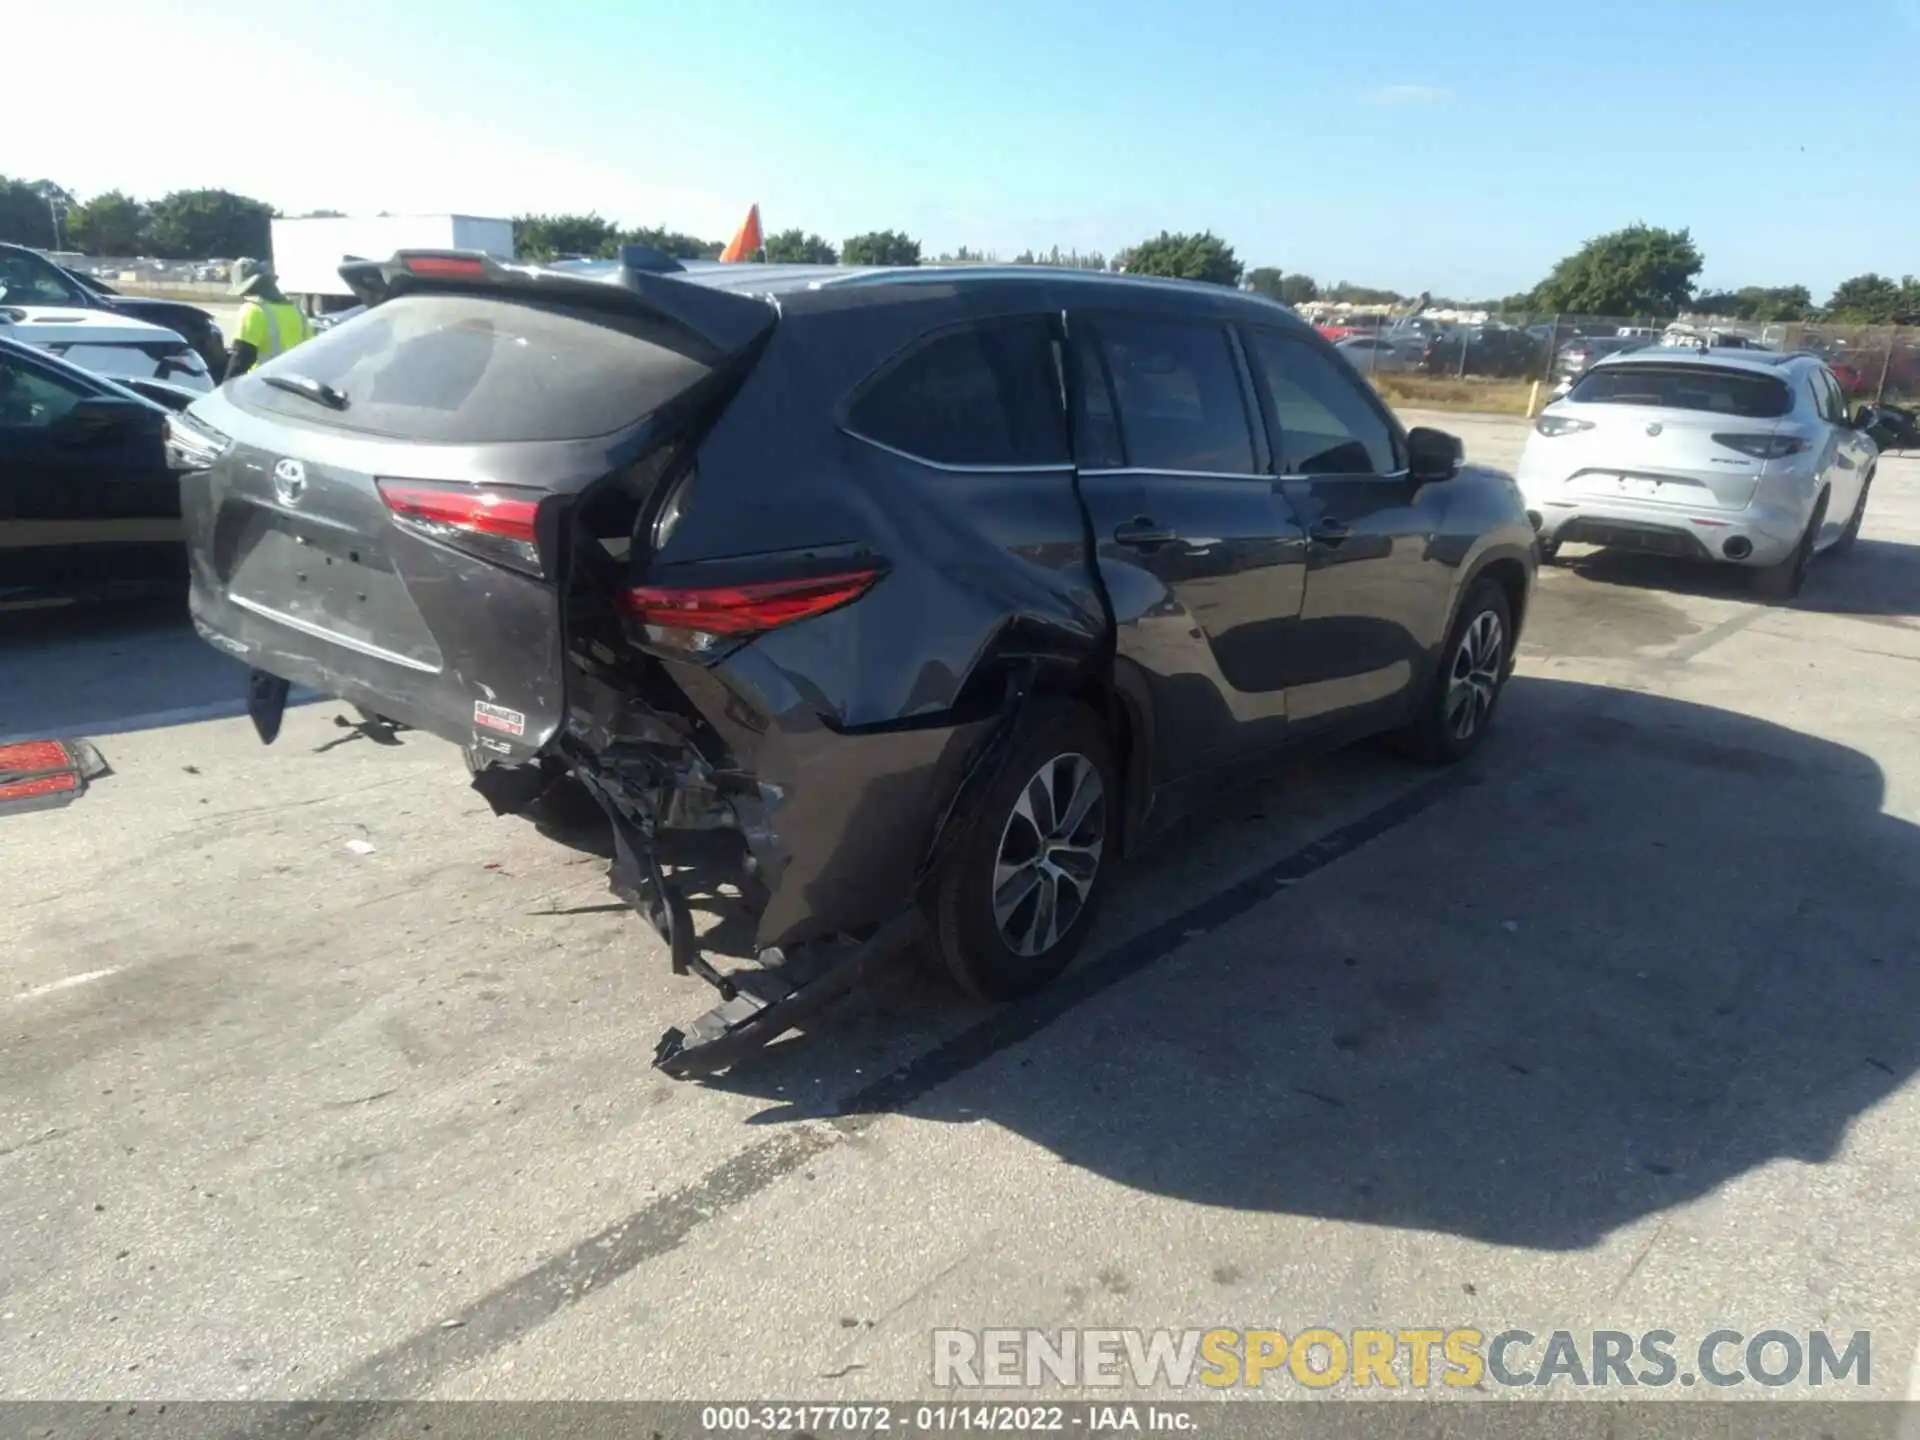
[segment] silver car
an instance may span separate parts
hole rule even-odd
[[[1378,336],[1354,335],[1336,342],[1335,346],[1362,375],[1405,373],[1416,368],[1418,357],[1418,346],[1412,348]]]
[[[1840,385],[1818,356],[1744,350],[1659,350],[1635,351],[1598,360],[1537,418],[1516,474],[1545,559],[1551,560],[1563,542],[1577,542],[1727,562],[1754,569],[1757,588],[1771,599],[1797,594],[1815,552],[1849,550],[1860,529],[1879,451],[1867,432],[1875,421],[1871,406],[1849,418]]]

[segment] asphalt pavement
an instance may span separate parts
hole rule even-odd
[[[935,1327],[1443,1327],[1872,1333],[1871,1395],[1905,1394],[1920,1290],[1920,1205],[1910,1183],[1920,1132],[1920,461],[1887,460],[1858,552],[1820,565],[1792,607],[1757,606],[1721,573],[1591,554],[1546,571],[1496,733],[1469,766],[1440,776],[1367,746],[1251,779],[1125,875],[1081,964],[1054,990],[1010,1008],[979,1007],[908,965],[732,1077],[674,1084],[648,1068],[655,1038],[712,1000],[606,892],[601,838],[492,818],[444,743],[369,738],[336,703],[299,706],[269,749],[238,715],[238,673],[167,612],[11,616],[0,636],[0,731],[90,734],[114,770],[71,808],[0,823],[0,1394],[39,1398],[908,1396],[927,1393]],[[1511,465],[1522,427],[1443,416],[1476,457]]]

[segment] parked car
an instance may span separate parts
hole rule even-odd
[[[166,464],[167,419],[197,395],[143,379],[121,385],[35,348],[0,337],[0,547],[7,561],[0,571],[0,607],[25,601],[82,598],[147,590],[185,591],[187,576],[181,534],[178,482]]]
[[[1587,337],[1570,342],[1562,346],[1555,359],[1554,372],[1558,378],[1568,381],[1576,379],[1598,360],[1606,356],[1643,348],[1649,343],[1643,339],[1614,337]]]
[[[116,380],[153,379],[196,391],[208,391],[215,384],[202,358],[184,338],[171,331],[127,315],[103,309],[77,309],[16,305],[0,294],[0,336],[48,351],[81,368]]]
[[[1681,347],[1725,349],[1749,349],[1768,350],[1772,348],[1759,340],[1739,332],[1713,327],[1704,328],[1676,323],[1662,332],[1659,344],[1664,347]]]
[[[60,266],[28,247],[0,242],[0,305],[103,311],[140,320],[177,334],[190,344],[216,379],[224,373],[227,355],[222,334],[213,316],[202,308],[180,301],[123,296],[99,278]]]
[[[1537,419],[1522,456],[1518,477],[1546,560],[1569,541],[1733,563],[1753,570],[1759,591],[1772,599],[1797,595],[1815,553],[1848,551],[1859,534],[1877,461],[1872,406],[1849,416],[1838,381],[1817,356],[1741,350],[1649,349],[1600,360]]]
[[[216,438],[182,476],[196,625],[255,670],[256,722],[271,736],[289,680],[464,746],[481,789],[511,810],[564,774],[596,796],[615,827],[615,887],[688,946],[658,848],[695,829],[729,842],[735,881],[756,897],[757,946],[793,954],[835,936],[893,934],[916,912],[959,984],[986,997],[1014,996],[1053,979],[1081,943],[1118,858],[1161,829],[1202,790],[1283,750],[1392,730],[1432,760],[1458,760],[1481,742],[1510,669],[1533,585],[1534,539],[1512,479],[1463,465],[1457,439],[1401,425],[1339,354],[1281,304],[1223,287],[1032,267],[880,269],[761,265],[594,277],[463,254],[412,254],[349,270],[373,309],[196,402],[189,414]]]
[[[367,307],[363,305],[357,305],[329,314],[310,316],[310,323],[315,333],[329,329],[364,312]]]
[[[1335,349],[1364,375],[1405,373],[1417,367],[1418,351],[1410,353],[1407,347],[1376,336],[1354,335],[1335,343]]]
[[[1516,379],[1537,372],[1544,349],[1525,331],[1505,326],[1489,324],[1469,327],[1449,335],[1436,336],[1427,341],[1420,358],[1419,368],[1433,374],[1462,374]]]

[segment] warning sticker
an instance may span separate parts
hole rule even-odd
[[[476,701],[474,707],[474,723],[476,727],[488,729],[516,737],[524,737],[527,717],[521,712],[484,702]]]

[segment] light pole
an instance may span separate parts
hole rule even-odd
[[[57,252],[62,249],[62,238],[61,229],[63,204],[57,195],[48,194],[46,198],[52,223],[54,239],[53,250]]]

